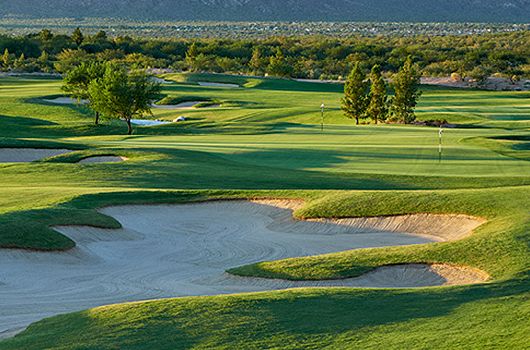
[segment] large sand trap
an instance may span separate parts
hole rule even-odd
[[[207,82],[198,82],[198,85],[208,87],[213,87],[232,88],[240,88],[240,86],[236,84],[226,83]]]
[[[30,162],[46,158],[63,154],[71,152],[71,150],[63,149],[46,149],[24,148],[0,148],[0,163],[23,162]]]
[[[78,163],[82,164],[97,163],[103,163],[122,162],[128,159],[126,157],[116,156],[93,156],[91,157],[85,158],[79,161]]]
[[[32,252],[16,250],[2,250],[0,256],[0,337],[11,335],[33,322],[45,317],[107,304],[139,300],[169,297],[259,291],[312,285],[331,286],[398,287],[427,286],[476,281],[473,276],[459,279],[447,276],[457,274],[455,268],[419,265],[384,267],[356,279],[319,282],[293,282],[236,277],[225,273],[225,269],[260,261],[327,253],[358,248],[416,244],[432,242],[428,237],[398,232],[403,224],[394,218],[379,218],[379,228],[359,228],[356,221],[297,221],[292,218],[291,209],[297,206],[299,202],[271,201],[222,201],[192,204],[108,207],[99,211],[120,220],[123,229],[110,230],[79,226],[59,227],[55,228],[77,242],[77,247],[69,252]],[[418,216],[417,221],[429,221],[425,226],[442,226],[449,230],[458,230],[460,226],[455,217],[431,216]],[[408,216],[402,220],[412,229],[414,216]],[[477,219],[472,226],[468,220],[464,225],[470,230],[482,222]],[[454,238],[456,236],[436,234],[436,237]]]
[[[79,100],[73,99],[69,97],[57,97],[59,98],[49,99],[43,99],[43,101],[50,103],[65,105],[76,104],[88,104],[88,100]]]
[[[156,120],[140,119],[131,119],[131,123],[135,125],[142,126],[158,126],[168,124],[172,122]]]

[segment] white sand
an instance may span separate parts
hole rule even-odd
[[[58,155],[68,153],[73,151],[64,149],[46,149],[24,148],[0,148],[0,163],[23,162],[30,162]]]
[[[75,104],[88,104],[88,100],[79,100],[73,99],[69,97],[57,97],[59,98],[51,99],[43,99],[43,101],[51,103],[64,105]]]
[[[198,85],[208,87],[213,87],[232,88],[240,88],[240,86],[236,84],[224,83],[206,82],[198,82]]]
[[[168,124],[171,122],[165,121],[152,120],[144,119],[131,119],[131,123],[135,125],[144,126],[156,126]]]
[[[298,206],[300,202],[272,201],[221,201],[195,204],[108,207],[99,211],[120,220],[124,228],[117,230],[100,229],[83,226],[56,227],[56,229],[76,241],[77,247],[68,252],[32,252],[17,250],[1,250],[0,255],[0,337],[13,335],[33,322],[49,316],[113,303],[170,297],[258,291],[306,286],[412,287],[474,282],[474,277],[457,279],[444,277],[455,273],[452,268],[440,269],[423,265],[384,267],[355,279],[320,282],[293,282],[236,277],[223,272],[229,268],[261,261],[334,252],[358,248],[416,244],[431,242],[429,238],[399,232],[404,221],[413,232],[414,215],[405,216],[401,221],[394,218],[378,218],[378,229],[369,228],[367,222],[361,230],[355,221],[314,221],[310,222],[293,220],[290,209]],[[452,232],[460,227],[456,216],[429,215],[416,218],[425,228],[441,226]],[[481,224],[480,219],[471,224],[469,217],[463,225],[469,230]],[[453,239],[456,235],[435,233],[438,240]]]
[[[93,163],[101,163],[122,162],[127,160],[127,158],[126,157],[116,156],[94,156],[86,158],[85,158],[79,161],[78,163],[82,164]]]

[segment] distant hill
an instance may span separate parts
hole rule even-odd
[[[530,0],[19,0],[0,0],[0,16],[15,16],[39,18],[78,17],[107,17],[152,20],[203,20],[226,21],[348,21],[427,22],[530,22]]]

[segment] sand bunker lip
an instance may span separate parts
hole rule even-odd
[[[49,316],[115,303],[170,297],[248,292],[311,286],[343,286],[349,280],[305,282],[296,282],[238,277],[227,274],[226,269],[262,261],[329,253],[360,248],[418,244],[428,243],[436,240],[426,236],[399,231],[400,226],[394,218],[383,228],[357,227],[358,222],[320,221],[297,221],[292,218],[292,210],[301,204],[296,201],[219,201],[212,202],[172,205],[119,206],[103,208],[99,211],[115,218],[123,225],[123,229],[113,230],[81,226],[63,226],[54,228],[77,242],[76,248],[66,252],[34,252],[15,250],[4,250],[0,256],[0,337],[14,334],[33,322]],[[468,283],[472,278],[448,279],[448,270],[442,271],[435,265],[427,266],[383,267],[353,280],[349,286],[357,286],[362,280],[365,287],[386,287],[435,286],[449,284]],[[420,220],[430,220],[430,226],[443,225],[448,228],[458,227],[455,217],[444,223],[444,216],[429,216]],[[474,225],[466,224],[468,228],[480,225],[482,221],[477,220]],[[413,215],[404,221],[411,224]],[[454,239],[450,234],[443,239]]]
[[[455,266],[447,264],[398,264],[396,265],[382,266],[360,276],[352,278],[329,280],[303,281],[249,277],[243,277],[228,275],[218,281],[219,284],[226,283],[234,283],[234,280],[240,279],[250,284],[264,288],[275,289],[280,289],[311,287],[346,287],[369,288],[411,288],[441,286],[462,285],[480,283],[487,281],[489,279],[489,275],[482,271],[464,266]]]
[[[213,87],[232,88],[240,88],[240,86],[238,84],[228,83],[208,82],[198,82],[197,84],[201,86],[209,87]]]
[[[127,157],[119,156],[92,156],[80,160],[78,163],[82,164],[99,163],[107,163],[122,162],[128,160],[128,158]]]
[[[0,148],[0,163],[9,163],[30,162],[39,160],[55,156],[72,152],[71,150],[65,149],[49,149],[27,148]]]

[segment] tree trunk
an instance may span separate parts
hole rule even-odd
[[[127,118],[126,121],[128,128],[128,135],[132,135],[133,129],[132,127],[130,118]]]
[[[355,117],[356,123],[356,125],[359,125],[359,118],[357,117]]]
[[[95,112],[95,125],[99,125],[99,120],[100,114],[99,112]]]

